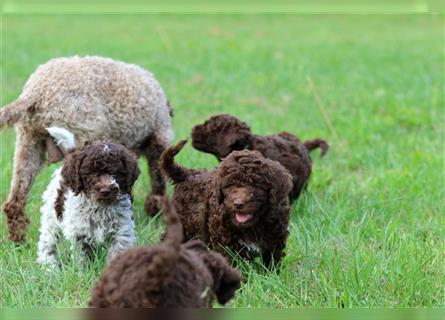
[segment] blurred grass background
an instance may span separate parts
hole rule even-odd
[[[240,264],[247,280],[229,307],[364,306],[444,306],[444,225],[443,216],[444,180],[443,17],[439,15],[194,15],[187,14],[107,15],[2,15],[2,105],[15,99],[28,77],[38,65],[54,57],[74,55],[101,55],[141,65],[154,73],[166,92],[175,110],[174,124],[177,140],[188,137],[192,126],[217,113],[231,113],[249,123],[255,133],[266,134],[287,130],[306,140],[320,135],[331,143],[331,150],[323,160],[313,152],[314,168],[308,191],[293,207],[287,254],[279,274],[260,272],[255,264]],[[102,269],[103,258],[84,271],[68,259],[62,272],[47,275],[34,261],[38,235],[40,198],[57,164],[45,169],[35,182],[26,209],[31,221],[27,247],[17,247],[8,241],[5,217],[0,218],[0,307],[55,307],[86,306],[88,290]],[[151,220],[145,217],[142,206],[149,185],[145,163],[141,162],[143,172],[134,191],[139,244],[156,243],[163,228],[162,219]],[[5,202],[11,177],[14,142],[13,129],[1,132],[0,157],[0,201]],[[188,167],[213,167],[217,163],[211,156],[200,153],[187,146],[177,160]]]

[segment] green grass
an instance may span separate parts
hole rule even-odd
[[[2,80],[2,104],[10,102],[18,96],[25,81],[37,65],[57,56],[94,54],[107,56],[142,65],[154,73],[166,91],[175,109],[174,125],[177,139],[188,137],[192,126],[215,113],[225,112],[233,114],[248,122],[256,133],[265,134],[287,130],[305,139],[321,136],[327,139],[333,147],[323,160],[314,152],[314,170],[308,190],[293,206],[287,253],[279,273],[264,273],[257,264],[240,263],[246,280],[230,307],[369,306],[444,306],[444,187],[443,18],[437,15],[343,15],[153,15],[53,16],[3,15]],[[31,219],[27,246],[17,247],[8,241],[5,217],[0,217],[0,307],[55,307],[86,306],[88,291],[104,265],[103,253],[95,263],[83,271],[67,257],[62,271],[46,274],[36,263],[36,244],[38,237],[40,197],[50,179],[50,174],[57,166],[44,168],[33,186],[26,209]],[[161,219],[150,220],[143,214],[143,200],[150,188],[145,166],[141,161],[143,172],[134,191],[139,244],[156,244],[164,227]],[[14,143],[14,130],[4,130],[1,137],[0,176],[0,201],[4,202],[10,185]],[[177,160],[188,167],[213,167],[216,163],[212,156],[194,151],[189,144]]]

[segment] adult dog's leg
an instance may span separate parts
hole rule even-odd
[[[33,182],[44,162],[45,152],[44,142],[39,140],[36,136],[21,127],[17,127],[16,132],[16,140],[14,160],[13,174],[10,192],[7,200],[4,206],[4,211],[7,217],[8,228],[9,232],[9,239],[16,242],[20,242],[24,240],[28,223],[29,225],[29,220],[24,213],[24,209],[28,193]]]
[[[169,147],[171,142],[169,138],[164,138],[157,134],[153,134],[148,140],[146,145],[142,150],[147,159],[151,181],[151,192],[147,197],[144,204],[144,210],[148,215],[153,216],[161,209],[162,198],[166,191],[166,180],[162,174],[159,164],[160,156],[165,149]]]

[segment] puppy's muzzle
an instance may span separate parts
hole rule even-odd
[[[245,202],[239,199],[235,199],[233,202],[234,207],[239,210],[243,209],[245,205]]]
[[[117,185],[113,184],[109,185],[111,186],[103,187],[101,187],[98,191],[98,200],[106,203],[110,203],[114,201],[117,197],[119,192],[119,188]]]

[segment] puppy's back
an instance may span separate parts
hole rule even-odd
[[[116,257],[102,275],[96,286],[92,288],[90,306],[102,308],[115,307],[163,307],[167,308],[190,307],[210,307],[215,295],[211,289],[214,282],[212,274],[198,253],[190,249],[188,245],[180,245],[182,238],[182,228],[173,206],[170,202],[166,202],[164,211],[167,224],[167,233],[161,244],[154,246],[148,246],[130,249]]]
[[[182,227],[178,216],[171,202],[166,197],[164,200],[164,214],[167,227],[166,236],[161,244],[154,246],[148,246],[130,249],[124,252],[111,261],[108,268],[104,271],[100,279],[96,285],[92,290],[90,306],[95,307],[153,307],[160,306],[155,294],[153,298],[151,293],[160,292],[169,283],[176,272],[177,264],[181,254],[181,244],[183,236]]]

